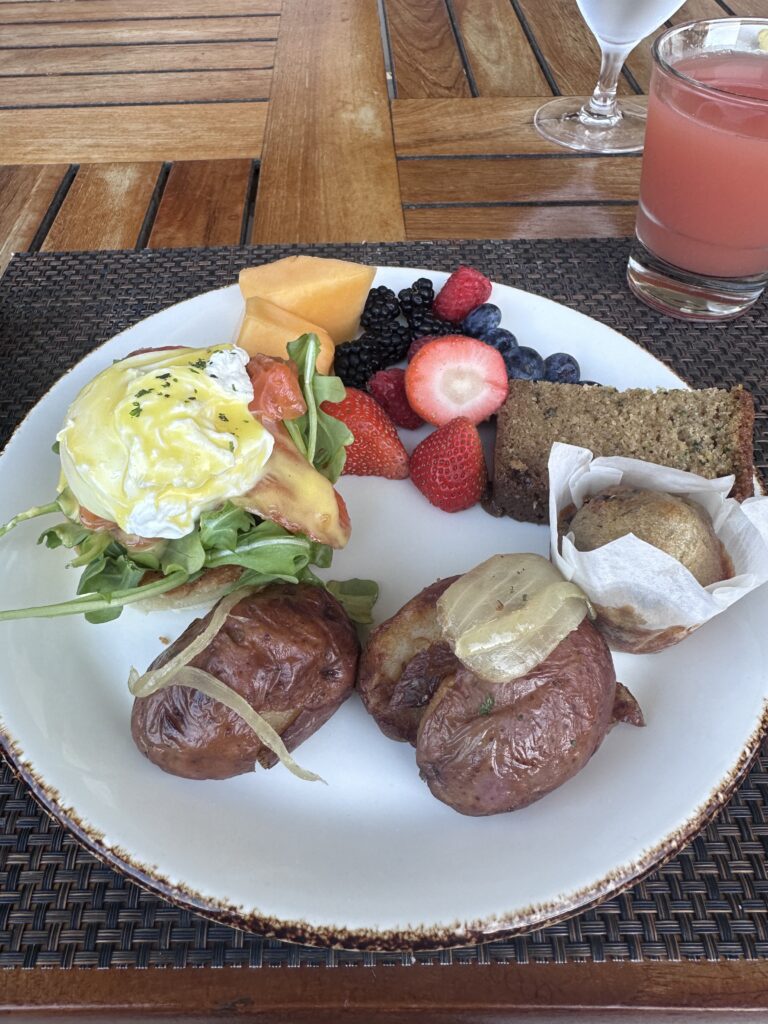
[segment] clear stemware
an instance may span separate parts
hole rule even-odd
[[[617,100],[616,96],[619,77],[626,58],[639,41],[661,25],[683,5],[684,0],[577,0],[580,12],[599,44],[602,58],[598,82],[590,97],[558,97],[546,103],[535,112],[534,123],[539,133],[549,140],[576,150],[599,153],[622,153],[642,151],[645,130],[646,108],[643,102],[630,99]]]

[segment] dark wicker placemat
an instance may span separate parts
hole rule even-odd
[[[759,958],[768,954],[768,750],[768,744],[725,811],[673,860],[630,890],[570,920],[522,937],[433,954],[357,953],[281,943],[210,922],[146,892],[102,864],[43,811],[0,758],[0,966],[227,966],[426,964],[591,960]],[[272,246],[201,251],[37,254],[15,257],[0,284],[0,446],[38,397],[90,348],[151,313],[205,290],[233,282],[240,267],[298,251],[293,247]],[[629,296],[623,277],[628,245],[625,241],[577,241],[410,243],[305,247],[304,251],[373,263],[449,270],[463,262],[476,266],[494,279],[542,294],[597,318],[638,341],[696,386],[746,383],[757,402],[756,459],[763,471],[768,462],[768,431],[764,428],[768,401],[768,305],[763,302],[734,325],[713,326],[684,324],[655,314]],[[556,346],[568,350],[567,337]]]

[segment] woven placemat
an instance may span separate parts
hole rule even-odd
[[[217,925],[146,892],[102,864],[43,811],[0,758],[0,966],[250,966],[430,964],[591,960],[761,958],[768,954],[768,750],[768,743],[726,810],[671,862],[626,892],[570,920],[524,936],[433,954],[357,953],[282,943]],[[42,393],[87,351],[124,328],[170,304],[235,280],[239,267],[300,251],[294,247],[269,246],[198,251],[36,254],[15,257],[0,284],[0,360],[5,371],[0,392],[0,445]],[[494,279],[545,295],[602,321],[635,339],[696,386],[746,383],[757,403],[756,459],[763,472],[768,464],[768,431],[764,428],[768,398],[768,306],[763,302],[735,324],[716,326],[686,324],[662,317],[632,299],[623,280],[628,244],[620,240],[413,243],[307,246],[302,251],[381,264],[451,270],[460,263],[472,264]],[[567,337],[557,347],[568,349]]]

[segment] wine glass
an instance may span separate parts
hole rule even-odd
[[[580,12],[599,44],[602,58],[598,82],[591,96],[582,98],[558,97],[546,103],[535,112],[534,123],[539,133],[549,140],[576,150],[599,153],[623,153],[640,151],[643,147],[646,113],[645,105],[631,99],[616,100],[618,79],[626,58],[639,41],[661,25],[682,6],[685,0],[577,0]]]

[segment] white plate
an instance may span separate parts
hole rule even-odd
[[[144,668],[162,648],[160,636],[177,637],[192,614],[126,611],[116,622],[92,626],[76,618],[0,623],[0,710],[7,747],[23,775],[50,809],[102,857],[151,888],[221,919],[293,939],[368,948],[455,945],[556,920],[625,885],[679,847],[729,793],[759,739],[768,688],[768,593],[764,587],[670,651],[648,656],[615,655],[617,674],[641,702],[647,728],[616,727],[580,775],[522,812],[486,818],[465,818],[433,799],[416,771],[413,748],[384,738],[355,695],[299,752],[299,760],[328,779],[328,787],[300,782],[281,768],[219,782],[190,782],[162,773],[138,753],[128,732],[131,700],[125,683],[131,664]],[[382,585],[377,617],[381,621],[436,577],[464,571],[497,551],[547,551],[546,528],[488,516],[479,507],[451,516],[431,507],[410,482],[346,477],[339,483],[354,522],[351,542],[334,560],[333,577],[373,577]],[[75,393],[99,370],[137,347],[176,343],[199,346],[232,340],[243,307],[235,285],[174,306],[125,331],[85,358],[50,391],[21,425],[0,460],[0,520],[53,496],[58,474],[50,444]],[[633,343],[583,315],[539,297],[497,284],[492,298],[503,310],[503,324],[544,354],[567,349],[580,360],[584,377],[619,386],[685,386],[671,371]],[[65,568],[66,554],[37,547],[38,522],[20,527],[0,542],[0,608],[52,602],[74,595],[76,573]],[[445,274],[382,268],[375,280],[399,289],[422,273],[441,283]]]

